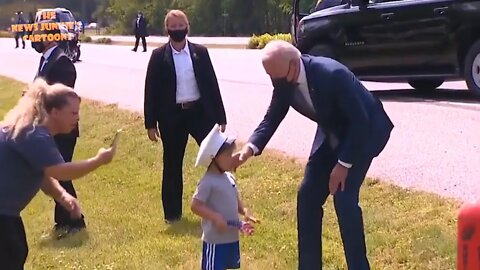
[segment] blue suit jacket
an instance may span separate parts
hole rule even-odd
[[[299,94],[295,87],[274,89],[270,105],[264,118],[248,141],[258,147],[259,151],[256,155],[261,153],[286,115],[290,106],[303,115],[318,123],[322,130],[330,134],[334,134],[339,141],[336,151],[339,160],[352,164],[359,160],[371,159],[379,155],[388,141],[392,130],[394,126],[384,110],[381,102],[366,89],[350,70],[340,63],[328,58],[303,55],[301,59],[305,67],[310,94],[315,110],[314,115],[309,114],[305,104],[297,103],[294,95]],[[314,141],[312,149],[312,155],[322,142]]]

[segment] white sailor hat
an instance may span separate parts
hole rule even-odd
[[[199,149],[195,164],[195,168],[200,165],[203,166],[208,167],[216,156],[221,147],[226,143],[231,144],[235,141],[235,138],[229,137],[224,133],[220,131],[220,128],[218,124],[216,124],[202,142]]]

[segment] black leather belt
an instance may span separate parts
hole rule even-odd
[[[182,103],[177,103],[177,107],[178,106],[183,110],[185,110],[193,108],[197,103],[197,101],[192,101],[188,102]]]

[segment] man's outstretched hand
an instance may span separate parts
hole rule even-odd
[[[233,167],[237,168],[242,165],[252,156],[253,156],[253,151],[248,145],[244,145],[240,151],[234,154],[235,166]]]

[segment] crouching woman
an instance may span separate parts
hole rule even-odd
[[[30,85],[15,107],[8,112],[0,125],[0,264],[2,269],[23,269],[28,253],[28,247],[23,223],[20,214],[40,189],[45,193],[59,202],[70,211],[71,215],[79,217],[81,213],[78,201],[70,195],[59,185],[58,181],[80,178],[101,166],[110,162],[114,156],[116,146],[106,149],[101,148],[95,157],[82,161],[65,163],[52,137],[57,134],[68,133],[76,126],[79,119],[80,98],[71,88],[61,84],[49,85],[42,79],[38,79]]]

